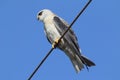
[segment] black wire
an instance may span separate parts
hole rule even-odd
[[[90,3],[92,0],[89,0],[88,2],[83,8],[80,12],[76,17],[68,28],[59,39],[58,41],[59,42],[55,44],[53,49],[52,47],[44,58],[36,68],[33,73],[32,73],[28,79],[28,80],[32,80],[31,79],[40,67],[50,54],[57,46],[60,42],[61,40],[64,36],[69,30],[79,17],[87,7]]]
[[[72,22],[71,24],[68,28],[63,34],[58,41],[58,44],[55,45],[58,45],[60,41],[68,31],[76,21],[83,12],[85,10],[92,0],[89,0],[89,1],[80,12]]]
[[[49,52],[48,53],[40,63],[31,75],[28,79],[28,80],[32,80],[31,79],[33,76],[37,71],[40,67],[50,54],[54,49],[55,48],[51,48]]]

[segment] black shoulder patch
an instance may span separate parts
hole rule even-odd
[[[59,27],[63,30],[66,30],[67,26],[59,19],[60,18],[56,16],[55,15],[54,20]]]

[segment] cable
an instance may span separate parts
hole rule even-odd
[[[48,53],[47,54],[36,68],[33,72],[28,79],[29,80],[31,80],[34,75],[37,71],[47,58],[50,54],[57,46],[60,42],[61,40],[64,36],[69,30],[76,21],[87,7],[90,3],[92,0],[89,0],[83,8],[75,18],[68,28],[59,39],[57,44],[55,44],[55,47],[50,49]]]

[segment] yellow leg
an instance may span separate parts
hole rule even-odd
[[[56,38],[54,42],[52,44],[52,48],[55,48],[56,46],[57,43],[58,45],[59,38]]]

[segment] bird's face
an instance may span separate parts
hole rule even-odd
[[[44,19],[50,16],[53,15],[54,15],[50,10],[46,9],[43,10],[42,9],[39,13],[38,11],[37,18],[38,20],[42,21],[46,20]]]

